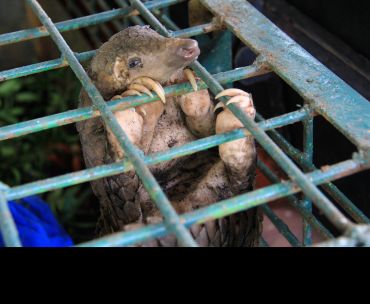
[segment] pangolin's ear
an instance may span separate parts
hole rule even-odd
[[[126,62],[121,58],[120,57],[116,57],[113,67],[113,74],[116,80],[120,81],[124,81],[127,76],[126,74],[127,72]]]

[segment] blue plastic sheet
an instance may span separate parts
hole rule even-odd
[[[9,201],[9,208],[14,218],[19,234],[23,246],[28,247],[64,247],[73,245],[73,242],[71,238],[57,221],[50,208],[39,196],[30,196],[17,201]],[[0,232],[0,247],[4,247],[3,239]]]

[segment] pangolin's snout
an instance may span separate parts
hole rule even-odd
[[[177,55],[184,59],[184,61],[189,62],[193,61],[194,60],[199,56],[200,52],[197,41],[192,39],[183,39],[182,43],[178,46],[177,51]]]

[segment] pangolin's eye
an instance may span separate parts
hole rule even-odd
[[[128,65],[129,69],[138,68],[144,67],[143,66],[143,65],[140,58],[136,57],[135,58],[131,58],[128,63]]]

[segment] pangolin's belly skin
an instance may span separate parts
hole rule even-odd
[[[97,228],[98,235],[103,235],[120,230],[129,230],[161,220],[159,211],[154,205],[145,189],[134,172],[128,172],[92,182],[94,192],[99,198],[101,206],[101,216]],[[188,196],[214,166],[224,168],[218,154],[219,149],[215,148],[186,156],[180,157],[154,165],[149,167],[165,193],[172,202],[179,202]],[[229,217],[192,226],[191,232],[200,246],[256,246],[261,232],[261,217],[258,210],[250,210]],[[183,113],[175,98],[168,98],[164,111],[158,121],[150,147],[147,153],[148,155],[160,152],[192,142],[198,139],[186,127]],[[106,138],[100,118],[79,122],[79,127],[86,165],[90,167],[113,161],[101,156],[107,145]],[[139,244],[138,246],[178,246],[177,240],[172,236]],[[185,206],[174,204],[176,211],[180,213],[190,211],[207,205],[206,199],[192,206]],[[226,177],[224,190],[215,201],[232,197]],[[220,172],[224,179],[226,174],[222,168]],[[82,105],[87,105],[82,101]]]
[[[184,122],[183,114],[180,107],[174,97],[166,103],[164,111],[159,120],[156,127],[151,145],[148,154],[152,154],[165,151],[172,148],[181,146],[199,139],[189,131]],[[188,156],[184,156],[160,163],[149,167],[151,171],[158,180],[163,188],[168,191],[176,182],[176,179],[182,179],[186,184],[189,179],[194,181],[204,170],[204,165],[209,166],[217,156],[216,151],[204,151]]]

